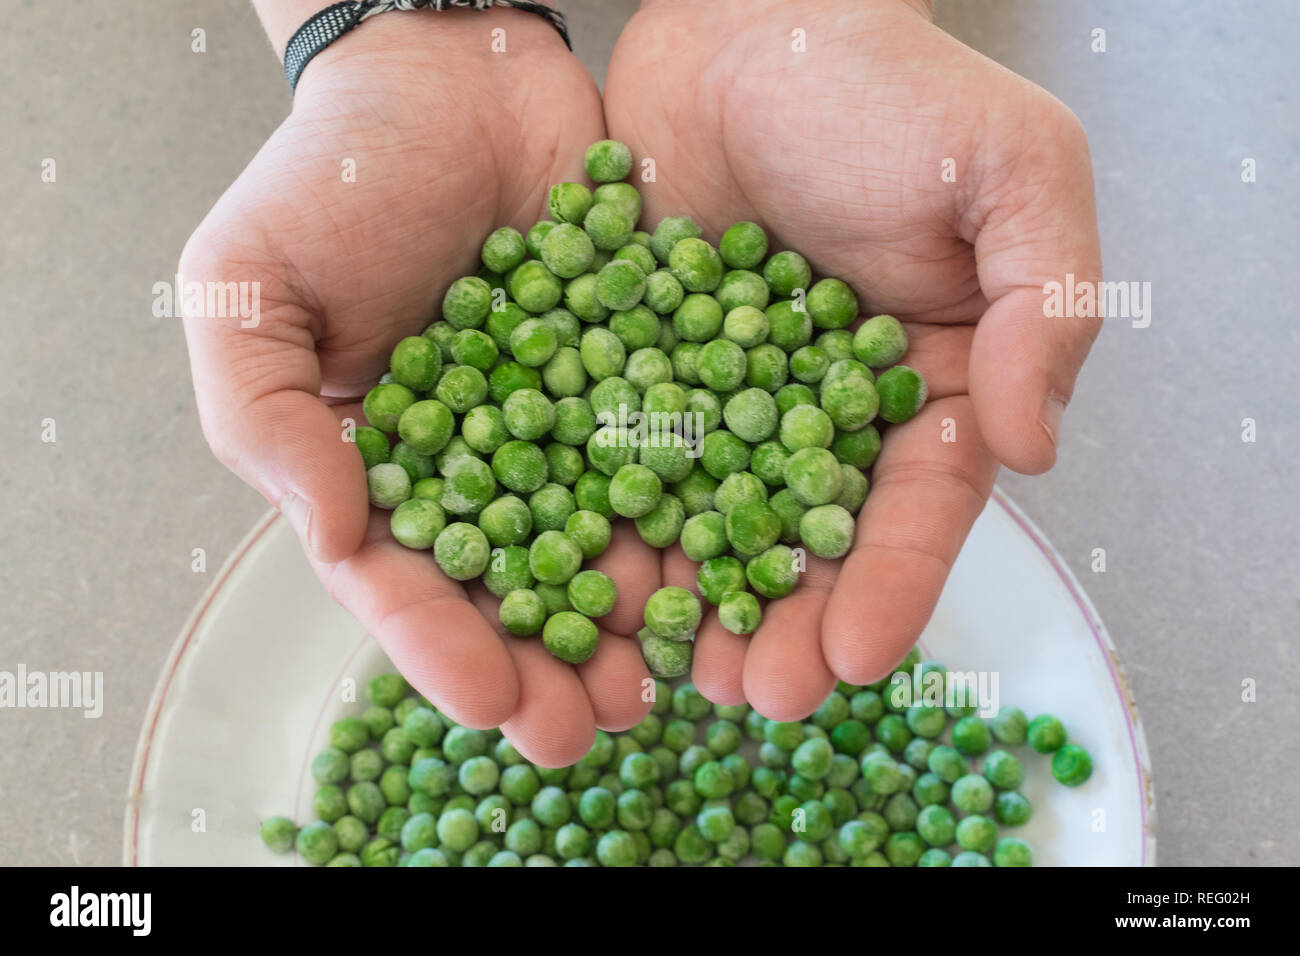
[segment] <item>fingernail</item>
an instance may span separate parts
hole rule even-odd
[[[1044,401],[1041,412],[1040,423],[1048,435],[1053,447],[1057,447],[1059,438],[1062,419],[1066,404],[1065,399],[1054,393],[1049,393]]]
[[[309,501],[290,491],[282,500],[280,504],[280,511],[292,525],[297,533],[304,548],[314,555],[315,551],[311,538],[311,526],[312,510]]]

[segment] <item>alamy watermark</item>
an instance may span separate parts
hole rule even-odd
[[[1147,328],[1151,322],[1151,282],[1124,282],[1076,280],[1073,273],[1066,273],[1064,282],[1050,281],[1043,285],[1043,315],[1048,318],[1072,317],[1093,318],[1130,318],[1133,328]]]
[[[29,671],[24,664],[19,664],[16,671],[0,670],[0,708],[17,708],[82,709],[84,718],[97,719],[103,712],[103,672]]]
[[[626,404],[619,403],[616,410],[603,410],[596,415],[597,424],[602,427],[595,433],[595,441],[601,448],[618,447],[647,447],[658,448],[671,447],[680,440],[687,458],[699,458],[702,452],[702,441],[706,431],[705,416],[699,412],[670,412],[630,410]]]
[[[910,675],[903,671],[895,672],[889,681],[888,698],[893,707],[901,709],[917,704],[935,707],[975,707],[980,717],[989,718],[995,716],[999,709],[999,674],[995,671],[964,672],[924,669],[918,663]]]
[[[187,280],[179,272],[172,281],[156,281],[152,287],[153,298],[152,313],[155,318],[181,318],[187,315],[208,319],[239,318],[241,329],[256,328],[260,323],[260,282],[254,281],[227,282]]]

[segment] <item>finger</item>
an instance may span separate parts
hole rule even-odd
[[[617,588],[617,599],[613,610],[598,620],[601,626],[617,634],[632,635],[643,626],[643,610],[648,599],[660,586],[659,563],[657,551],[641,539],[632,522],[615,519],[610,544],[604,552],[587,565],[606,574],[614,581]]]
[[[808,555],[806,569],[800,574],[797,588],[788,597],[767,602],[761,625],[751,638],[743,668],[744,697],[764,716],[777,721],[802,720],[815,710],[835,686],[836,679],[824,657],[821,642],[821,622],[828,597],[840,570],[840,564]]]
[[[311,327],[314,319],[298,297],[260,258],[255,243],[243,248],[234,237],[207,238],[200,231],[187,246],[179,266],[188,283],[244,283],[246,288],[260,290],[247,318],[204,316],[206,304],[186,298],[185,327],[199,412],[205,436],[217,458],[259,492],[291,522],[306,549],[322,562],[336,562],[355,552],[365,533],[368,509],[364,470],[355,446],[346,440],[334,413],[319,400],[321,380]]]
[[[1009,468],[1025,473],[1040,473],[1053,466],[1060,437],[1061,419],[1080,368],[1100,328],[1100,318],[1057,313],[1045,293],[1049,283],[1095,288],[1102,273],[1092,174],[1086,138],[1076,118],[1044,92],[1036,89],[1032,102],[1036,135],[1014,139],[1021,153],[1013,164],[1003,155],[977,163],[974,203],[983,210],[974,245],[980,283],[990,304],[975,332],[970,361],[971,394],[981,429],[992,453]]]
[[[595,739],[596,722],[588,694],[574,667],[549,654],[539,638],[506,637],[505,641],[515,661],[520,678],[520,692],[515,712],[501,724],[501,730],[518,750],[531,762],[547,767],[565,767],[577,762],[588,752]]]
[[[831,670],[842,680],[861,685],[878,680],[905,655],[926,625],[966,535],[985,504],[997,472],[997,464],[982,441],[969,398],[958,395],[927,404],[916,418],[901,426],[892,427],[872,471],[872,487],[857,523],[856,537],[825,610],[821,628],[821,646]]]
[[[530,761],[549,768],[569,766],[585,755],[594,741],[595,721],[587,692],[573,666],[556,658],[546,649],[541,636],[519,637],[509,634],[499,622],[500,599],[491,594],[479,580],[467,586],[468,598],[485,620],[492,622],[514,662],[519,679],[519,692],[514,712],[500,722],[500,728],[515,747]]]
[[[590,701],[596,727],[609,732],[619,732],[636,725],[648,714],[654,700],[646,699],[647,681],[653,681],[641,655],[639,643],[635,638],[623,636],[601,629],[595,655],[575,668]]]
[[[313,567],[331,595],[350,612],[381,645],[393,663],[414,688],[460,723],[470,727],[487,728],[499,725],[513,713],[520,690],[513,660],[499,637],[466,598],[463,588],[443,575],[429,554],[408,549],[392,540],[388,513],[376,509],[369,523],[365,542],[349,559],[330,565],[312,559]]]

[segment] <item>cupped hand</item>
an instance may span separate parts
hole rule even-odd
[[[768,605],[762,626],[751,638],[731,635],[710,615],[697,634],[693,680],[704,695],[724,705],[748,701],[771,719],[798,719],[813,711],[839,678],[857,684],[879,679],[904,655],[926,624],[962,542],[990,493],[999,463],[1022,473],[1041,473],[1054,463],[1064,408],[1099,321],[1043,317],[1043,283],[1074,273],[1076,284],[1101,278],[1089,150],[1078,120],[1052,96],[961,44],[931,24],[922,0],[714,0],[647,0],[619,41],[607,78],[605,105],[608,132],[654,162],[656,182],[641,182],[647,223],[668,215],[691,215],[714,242],[731,222],[753,219],[766,227],[775,249],[800,250],[819,274],[841,277],[856,290],[863,314],[892,313],[904,321],[911,343],[905,362],[924,373],[931,399],[915,419],[888,430],[851,552],[839,562],[812,559],[793,595]],[[695,567],[676,548],[663,558],[664,583],[693,586]]]
[[[325,588],[375,636],[413,687],[456,720],[473,727],[500,726],[525,756],[541,764],[567,765],[586,753],[597,726],[618,731],[638,722],[650,705],[641,698],[646,671],[634,637],[644,599],[657,584],[638,569],[656,557],[625,529],[598,563],[620,585],[620,606],[605,620],[598,652],[577,669],[549,655],[537,639],[510,638],[497,625],[496,603],[479,584],[466,588],[442,575],[429,553],[406,550],[390,537],[388,513],[370,509],[359,451],[344,439],[343,419],[364,423],[359,401],[384,371],[393,345],[438,317],[442,293],[453,279],[478,269],[477,246],[491,230],[506,223],[524,229],[541,216],[548,184],[581,177],[584,147],[604,135],[599,97],[590,77],[543,20],[508,12],[509,54],[492,53],[488,19],[468,13],[376,16],[318,56],[304,71],[291,114],[211,211],[187,245],[180,266],[186,282],[256,282],[261,300],[256,323],[187,311],[185,325],[203,430],[218,458],[261,493],[292,522]]]

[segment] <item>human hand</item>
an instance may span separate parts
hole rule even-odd
[[[931,400],[912,421],[889,429],[849,556],[835,562],[812,558],[795,593],[768,606],[762,627],[750,638],[730,634],[710,614],[697,633],[692,680],[703,694],[723,705],[747,701],[773,720],[801,719],[818,706],[839,678],[858,685],[880,679],[904,655],[928,621],[955,557],[991,490],[999,463],[1026,474],[1046,471],[1055,461],[1062,413],[1100,320],[1043,318],[1043,283],[1074,273],[1077,283],[1100,280],[1100,262],[1089,151],[1078,119],[1049,94],[956,41],[931,24],[923,0],[719,0],[703,5],[685,0],[647,0],[621,36],[608,74],[604,107],[609,134],[656,163],[658,182],[642,184],[646,221],[689,214],[714,242],[733,221],[756,220],[768,230],[772,251],[790,247],[806,255],[818,273],[841,277],[858,292],[864,314],[891,313],[903,320],[911,343],[905,362],[923,372]],[[677,548],[664,555],[663,583],[694,587],[695,566]],[[792,50],[795,29],[804,30],[807,53]],[[956,182],[942,179],[946,158],[955,163]]]
[[[180,270],[187,280],[260,283],[260,322],[248,329],[235,319],[186,314],[185,325],[203,429],[216,455],[290,519],[326,589],[372,633],[413,686],[458,722],[478,728],[500,725],[523,755],[541,764],[566,765],[586,754],[597,726],[618,731],[638,722],[650,706],[640,694],[645,667],[634,634],[650,585],[636,567],[656,558],[631,529],[621,529],[596,565],[614,578],[623,599],[604,624],[598,653],[577,669],[551,656],[538,640],[515,639],[498,628],[495,601],[479,583],[467,588],[441,574],[430,553],[407,550],[392,539],[388,512],[370,510],[360,454],[343,436],[342,418],[364,422],[359,401],[385,370],[395,342],[418,333],[437,315],[442,294],[454,278],[478,269],[478,242],[503,223],[525,229],[541,216],[548,184],[581,177],[584,148],[604,135],[599,96],[589,75],[544,20],[514,11],[378,15],[323,52],[305,69],[290,115],[200,225],[182,255]],[[508,27],[508,55],[489,51],[490,30]],[[348,161],[355,162],[355,182],[342,176]]]

